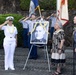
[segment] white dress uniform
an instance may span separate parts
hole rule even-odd
[[[12,70],[15,70],[14,65],[14,61],[13,63],[14,58],[14,54],[16,46],[16,38],[15,37],[18,32],[17,33],[17,28],[15,26],[11,26],[8,25],[4,26],[0,29],[5,31],[4,32],[5,37],[3,43],[4,50],[5,54],[5,64],[4,62],[5,66],[5,70],[8,70],[8,68]]]

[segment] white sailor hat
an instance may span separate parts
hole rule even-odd
[[[7,19],[5,20],[12,20],[13,22],[14,18],[15,17],[9,16],[5,18]]]

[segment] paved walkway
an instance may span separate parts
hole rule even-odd
[[[28,51],[28,49],[26,48],[16,48],[15,57],[14,61],[16,70],[14,71],[8,70],[10,71],[5,71],[4,68],[4,50],[2,49],[0,49],[0,75],[52,75],[56,68],[57,67],[51,65],[50,64],[51,72],[48,71],[48,65],[47,61],[44,57],[44,50],[42,48],[38,48],[38,52],[39,58],[36,60],[34,60],[30,59],[32,60],[29,59],[26,67],[24,71],[23,68],[23,67],[27,57]],[[74,75],[72,74],[73,72],[73,49],[72,51],[70,47],[69,49],[67,49],[65,50],[66,54],[66,59],[67,57],[65,66],[62,70],[63,74],[60,75]],[[50,58],[50,53],[49,56]]]

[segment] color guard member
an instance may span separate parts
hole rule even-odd
[[[30,40],[32,29],[33,31],[33,26],[34,24],[32,23],[36,22],[36,18],[35,14],[31,14],[31,20],[28,21],[29,25],[29,31],[28,35],[29,39],[28,38],[29,50],[30,50],[32,44],[30,44]],[[34,45],[31,52],[30,57],[30,59],[37,59],[38,55],[37,54],[37,46]]]
[[[23,48],[29,47],[28,46],[28,26],[27,19],[30,17],[26,16],[27,17],[24,17],[18,21],[21,23],[22,23],[23,27]]]

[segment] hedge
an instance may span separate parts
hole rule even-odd
[[[18,46],[22,46],[22,26],[18,21],[21,17],[22,19],[22,15],[14,14],[0,14],[0,24],[1,24],[5,21],[7,16],[13,16],[14,17],[14,21],[13,24],[17,27],[18,33]],[[4,47],[3,46],[3,41],[4,35],[3,31],[0,30],[0,48]]]

